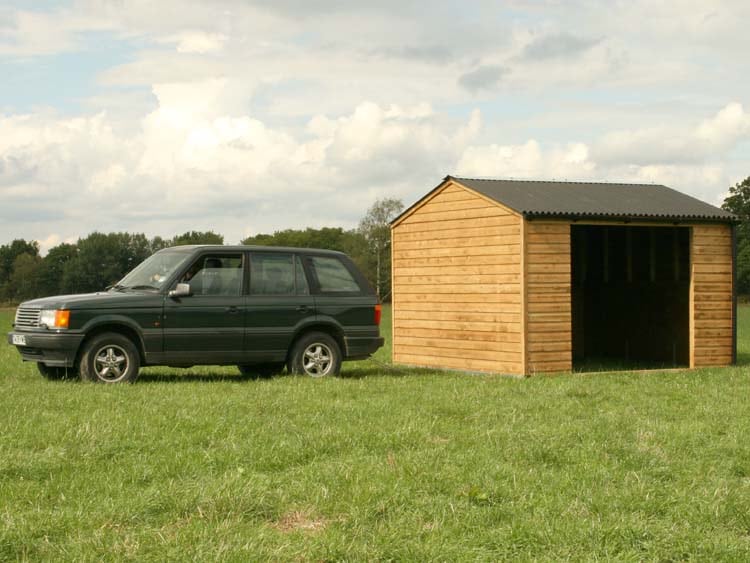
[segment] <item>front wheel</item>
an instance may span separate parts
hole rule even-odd
[[[288,371],[293,374],[305,374],[315,378],[339,374],[342,360],[342,354],[336,341],[329,334],[318,332],[313,332],[304,335],[295,343],[288,364]]]
[[[117,333],[103,333],[93,338],[85,344],[81,356],[79,372],[82,380],[101,383],[112,383],[133,382],[137,377],[140,365],[140,359],[137,348],[129,338]]]

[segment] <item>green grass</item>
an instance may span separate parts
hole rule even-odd
[[[409,370],[391,371],[371,362],[345,365],[343,377],[319,380],[285,376],[259,381],[241,380],[231,368],[148,369],[136,385],[109,386],[45,381],[8,346],[0,344],[0,560],[261,560],[511,560],[737,561],[750,559],[750,379],[750,308],[740,309],[740,367],[676,372],[586,374],[522,379]],[[11,312],[0,312],[0,328],[9,329]],[[386,362],[390,350],[383,350],[377,358]]]

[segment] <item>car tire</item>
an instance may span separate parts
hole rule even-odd
[[[284,362],[276,362],[274,363],[251,364],[247,365],[238,365],[238,368],[242,376],[252,379],[265,378],[280,374],[284,368]]]
[[[61,380],[67,378],[67,373],[66,373],[69,368],[56,366],[49,366],[41,362],[37,362],[37,368],[40,374],[45,378],[49,380]],[[70,369],[71,373],[74,370]]]
[[[288,363],[288,371],[293,374],[306,375],[317,378],[331,375],[335,376],[340,373],[342,358],[340,348],[336,340],[326,333],[318,332],[311,332],[301,336],[294,344]]]
[[[133,383],[138,375],[140,364],[140,357],[137,349],[131,340],[122,334],[114,333],[104,333],[94,337],[85,344],[81,355],[79,371],[81,379],[85,381],[100,383]]]

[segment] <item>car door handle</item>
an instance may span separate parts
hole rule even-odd
[[[230,306],[226,308],[226,312],[233,314],[239,313],[239,308],[235,306]]]
[[[296,309],[297,312],[301,313],[305,313],[309,312],[310,308],[308,306],[304,305],[301,305],[296,308]]]

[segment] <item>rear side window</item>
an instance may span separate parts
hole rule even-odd
[[[291,254],[279,253],[253,253],[251,257],[250,293],[256,295],[293,295],[298,294],[305,295],[309,294],[309,288],[298,258]]]
[[[341,260],[335,257],[310,256],[309,263],[317,279],[319,287],[320,293],[338,293],[342,292],[351,293],[358,293],[362,290],[348,269]]]

